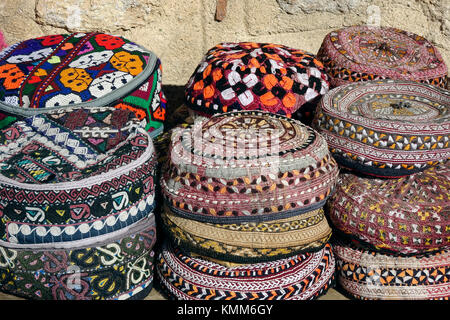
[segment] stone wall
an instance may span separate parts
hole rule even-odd
[[[79,31],[100,31],[122,35],[131,40],[141,44],[154,52],[162,59],[164,72],[163,79],[165,84],[181,86],[185,84],[203,55],[209,48],[222,41],[248,41],[271,42],[282,44],[316,53],[325,35],[329,32],[340,27],[366,23],[397,27],[423,36],[434,43],[443,55],[446,62],[450,65],[450,0],[393,0],[389,1],[339,0],[227,0],[226,17],[220,22],[215,20],[216,0],[104,0],[100,1],[84,0],[0,0],[0,28],[9,44],[30,38],[49,34]]]

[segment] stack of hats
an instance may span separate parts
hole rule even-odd
[[[166,202],[161,219],[168,239],[163,246],[155,268],[168,297],[180,299],[313,299],[324,293],[334,281],[335,260],[329,243],[331,229],[322,209],[333,190],[338,173],[337,164],[330,155],[325,141],[315,130],[287,117],[260,111],[236,111],[197,120],[193,126],[173,132],[170,150],[170,158],[162,176],[161,185]]]
[[[313,125],[325,138],[335,159],[344,170],[339,175],[336,190],[327,203],[326,212],[332,224],[335,240],[333,248],[337,260],[338,282],[343,289],[354,297],[361,299],[444,299],[450,297],[450,216],[450,165],[448,161],[450,154],[449,142],[450,138],[450,92],[438,87],[443,84],[447,71],[438,52],[423,38],[395,29],[354,27],[334,32],[325,39],[321,52],[333,52],[332,46],[341,48],[340,56],[331,56],[331,60],[324,61],[331,69],[332,83],[339,86],[329,91],[321,100]],[[395,80],[364,81],[372,78],[359,76],[353,79],[353,71],[368,70],[376,65],[375,80],[392,76]],[[344,77],[346,65],[353,69],[351,78]],[[427,61],[427,67],[416,73],[416,66],[421,65]],[[359,57],[353,59],[357,64],[344,65],[354,55]],[[384,72],[395,64],[390,75]],[[400,70],[411,71],[395,73]],[[364,56],[373,58],[364,60]],[[412,78],[399,80],[407,76]]]
[[[137,299],[145,297],[153,287],[154,246],[156,239],[156,228],[154,215],[156,158],[152,140],[161,130],[164,117],[164,97],[161,90],[161,70],[159,61],[153,53],[121,37],[94,33],[88,34],[77,33],[68,35],[56,35],[28,40],[11,46],[0,53],[0,110],[13,120],[0,129],[0,291],[31,299]]]
[[[315,56],[302,50],[292,48],[277,44],[267,43],[239,42],[241,43],[222,43],[215,46],[208,51],[193,73],[186,86],[185,93],[187,106],[194,116],[210,117],[214,114],[242,110],[260,110],[283,115],[290,117],[294,116],[303,122],[308,124],[312,119],[314,108],[321,96],[327,92],[329,88],[328,78],[321,62],[317,60]]]
[[[339,187],[329,203],[329,215],[334,226],[339,230],[340,242],[334,246],[338,262],[338,280],[341,286],[353,296],[364,299],[438,299],[450,297],[450,172],[450,163],[430,168],[422,172],[398,179],[369,179],[350,174],[341,174],[338,180]]]

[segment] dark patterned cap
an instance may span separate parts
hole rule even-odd
[[[321,96],[328,91],[329,84],[322,65],[313,55],[301,50],[290,48],[282,45],[266,43],[240,42],[242,43],[222,43],[210,49],[191,77],[186,86],[185,91],[186,100],[188,107],[197,113],[209,117],[214,114],[230,111],[247,110],[262,110],[287,116],[289,117],[306,103]]]

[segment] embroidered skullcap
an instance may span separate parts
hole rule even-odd
[[[331,86],[335,87],[347,83],[354,82],[389,79],[415,81],[429,84],[445,88],[447,83],[448,68],[437,48],[422,36],[406,31],[390,27],[360,25],[348,27],[333,31],[326,36],[317,54],[317,59],[322,62],[329,77]]]
[[[14,248],[10,246],[0,246],[0,274],[1,278],[0,287],[2,292],[33,300],[110,300],[143,299],[153,288],[154,260],[155,253],[153,249],[156,239],[156,229],[154,215],[129,229],[128,233],[119,237],[110,237],[103,241],[86,246],[54,249],[50,247],[38,250],[31,248]]]
[[[318,100],[329,88],[328,78],[324,72],[323,65],[311,54],[304,51],[277,44],[248,42],[232,43],[220,43],[209,50],[197,67],[186,85],[185,96],[188,107],[197,115],[209,117],[214,114],[242,110],[261,110],[283,115],[290,117],[306,103]]]
[[[360,173],[383,177],[393,177],[402,176],[422,171],[429,166],[433,166],[450,158],[449,142],[450,138],[450,92],[433,86],[409,81],[384,80],[357,83],[340,86],[329,91],[322,99],[312,125],[324,136],[330,148],[332,155],[340,165]]]
[[[73,106],[82,107],[96,107],[113,106],[134,112],[137,118],[145,122],[145,128],[153,138],[162,132],[166,109],[166,101],[162,89],[161,80],[162,72],[161,63],[157,56],[145,48],[122,37],[101,33],[73,33],[46,36],[27,40],[11,45],[0,52],[0,112],[6,116],[23,118]],[[9,123],[15,119],[10,119]]]
[[[265,261],[271,261],[301,253],[318,251],[326,245],[331,236],[331,230],[322,208],[288,218],[268,221],[218,224],[206,223],[184,218],[172,212],[166,207],[162,214],[162,227],[169,239],[186,252],[199,254],[207,257],[229,262],[244,263],[255,263]]]
[[[158,256],[155,268],[164,290],[170,298],[181,300],[276,300],[302,300],[315,299],[326,292],[334,283],[335,261],[331,246],[327,244],[321,251],[291,257],[270,262],[250,264],[229,267],[197,257],[188,256],[177,247],[172,247],[166,242]]]
[[[445,165],[429,168],[422,172],[398,179],[388,179],[366,178],[347,173],[340,173],[336,187],[336,191],[327,203],[329,217],[335,229],[360,242],[368,245],[372,250],[376,250],[399,254],[416,254],[444,249],[450,245],[450,165],[447,161]]]
[[[337,281],[342,288],[354,298],[368,300],[447,300],[450,296],[450,255],[448,248],[432,253],[408,257],[401,257],[363,249],[351,245],[335,243],[333,247],[336,258]]]
[[[75,245],[88,245],[92,240],[126,233],[128,228],[152,214],[155,205],[154,196],[154,178],[156,167],[156,158],[151,138],[146,130],[139,125],[139,121],[131,110],[109,107],[82,109],[63,109],[26,118],[0,131],[0,245],[4,243],[19,246],[33,246],[37,248],[48,248],[48,246],[71,247]]]
[[[287,117],[260,111],[241,111],[228,113],[197,121],[194,125],[182,130],[177,130],[173,133],[170,148],[170,158],[161,178],[161,187],[169,207],[180,216],[202,222],[219,223],[245,222],[281,219],[290,217],[322,207],[331,193],[338,173],[338,166],[329,153],[327,143],[315,130]]]

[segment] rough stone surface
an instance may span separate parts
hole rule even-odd
[[[102,1],[82,0],[0,0],[0,28],[9,44],[34,37],[50,34],[79,31],[84,32],[99,31],[122,35],[141,44],[156,53],[163,62],[163,82],[170,85],[181,86],[185,84],[206,51],[217,43],[229,41],[253,41],[278,43],[316,53],[320,46],[325,35],[334,29],[357,24],[377,24],[396,27],[422,35],[437,46],[449,66],[450,64],[450,0],[372,0],[228,0],[226,16],[221,22],[215,20],[216,0],[106,0]]]

